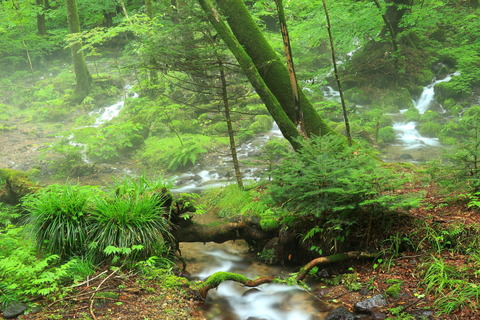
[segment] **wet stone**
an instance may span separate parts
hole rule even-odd
[[[325,320],[353,320],[356,318],[355,317],[349,310],[342,306],[340,306],[332,311],[326,316]]]
[[[25,303],[15,301],[11,303],[7,306],[3,312],[4,319],[8,319],[15,318],[24,313],[24,311],[28,309],[28,305],[24,304]]]
[[[354,308],[354,312],[359,313],[365,313],[370,314],[372,311],[372,309],[387,305],[387,301],[384,295],[380,294],[373,297],[363,301],[355,303]]]

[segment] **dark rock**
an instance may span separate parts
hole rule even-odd
[[[433,317],[434,313],[433,311],[429,310],[416,310],[412,312],[411,315],[415,317],[415,319],[430,319]]]
[[[4,317],[4,318],[8,319],[15,318],[24,313],[24,311],[28,309],[28,305],[25,304],[21,302],[15,301],[11,303],[4,309],[3,313]]]
[[[387,318],[387,315],[381,312],[375,311],[373,311],[371,315],[372,320],[383,320]]]
[[[365,313],[370,314],[372,313],[372,309],[387,305],[387,300],[383,294],[380,294],[373,297],[363,301],[355,303],[354,308],[354,312],[359,313]]]
[[[332,311],[326,316],[325,320],[354,320],[355,318],[354,316],[349,310],[342,306],[340,306]]]
[[[414,159],[412,155],[408,154],[402,154],[399,156],[399,160],[410,160]]]
[[[242,294],[243,297],[246,296],[262,291],[257,288],[253,288],[251,289],[250,289],[246,291]]]
[[[370,290],[366,287],[362,287],[359,292],[361,295],[365,295],[364,296],[369,294]]]

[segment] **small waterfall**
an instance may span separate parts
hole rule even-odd
[[[94,111],[90,112],[89,115],[96,116],[96,120],[92,127],[97,127],[109,121],[118,116],[120,112],[124,106],[125,102],[125,98],[129,97],[133,98],[137,98],[139,95],[135,92],[131,91],[132,87],[131,85],[127,85],[124,89],[125,89],[126,93],[123,99],[110,106]]]
[[[87,127],[93,127],[95,128],[113,119],[118,116],[125,104],[125,100],[127,97],[136,98],[139,96],[136,92],[131,91],[132,87],[130,84],[124,87],[126,93],[125,94],[120,101],[117,102],[112,105],[90,112],[89,115],[96,117],[94,125],[84,126]],[[74,140],[74,133],[71,133],[67,138],[69,144],[76,147],[81,148],[82,159],[87,165],[92,163],[88,158],[86,154],[86,145],[82,143],[76,142]]]
[[[461,73],[457,72],[450,74],[446,77],[443,79],[439,80],[433,79],[432,83],[425,87],[424,88],[421,95],[417,101],[416,102],[414,101],[415,108],[419,111],[420,114],[424,114],[430,107],[432,103],[433,101],[434,103],[434,94],[435,96],[434,88],[436,84],[443,82],[447,82],[451,80],[453,76],[457,76]]]

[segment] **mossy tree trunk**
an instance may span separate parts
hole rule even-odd
[[[267,41],[262,32],[251,16],[243,0],[215,0],[222,13],[226,18],[232,32],[245,51],[249,58],[253,61],[254,65],[265,84],[278,101],[284,111],[292,123],[296,123],[297,113],[289,72],[277,54]],[[333,131],[329,127],[315,110],[310,102],[301,90],[299,93],[300,107],[302,111],[304,119],[305,131],[308,136],[317,135],[324,135]],[[219,35],[225,40],[222,34]],[[276,120],[278,125],[281,124]]]
[[[277,98],[269,88],[264,80],[261,76],[254,62],[243,46],[224,22],[210,0],[197,0],[206,14],[209,20],[234,56],[237,60],[239,64],[257,93],[265,104],[269,112],[275,120],[284,136],[292,145],[295,149],[299,149],[300,145],[297,139],[301,136],[300,135],[292,120],[288,116],[283,107]],[[285,71],[286,79],[291,95],[292,93],[288,72],[282,64]],[[290,96],[290,100],[293,101],[293,96]],[[278,63],[282,63],[277,58]]]
[[[76,79],[76,86],[72,101],[80,104],[86,96],[90,93],[92,84],[92,78],[88,70],[85,58],[82,49],[81,51],[82,44],[79,42],[75,42],[71,47],[71,51]],[[80,24],[76,0],[66,0],[67,16],[70,34],[80,33]]]
[[[42,36],[44,36],[47,34],[46,27],[46,22],[44,10],[48,8],[48,1],[44,0],[35,0],[35,3],[38,8],[38,11],[36,16],[37,24],[37,33]]]

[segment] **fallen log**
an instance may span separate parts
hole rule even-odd
[[[199,293],[202,299],[205,299],[209,290],[218,287],[223,281],[234,281],[242,284],[248,287],[255,287],[262,284],[274,282],[281,279],[270,277],[263,277],[252,280],[240,274],[228,272],[216,272],[207,278],[199,288]],[[357,259],[373,259],[378,255],[365,252],[357,251],[353,251],[324,257],[320,257],[311,261],[301,268],[295,279],[298,283],[299,282],[305,279],[311,269],[317,266],[333,263],[336,263],[348,260]]]

